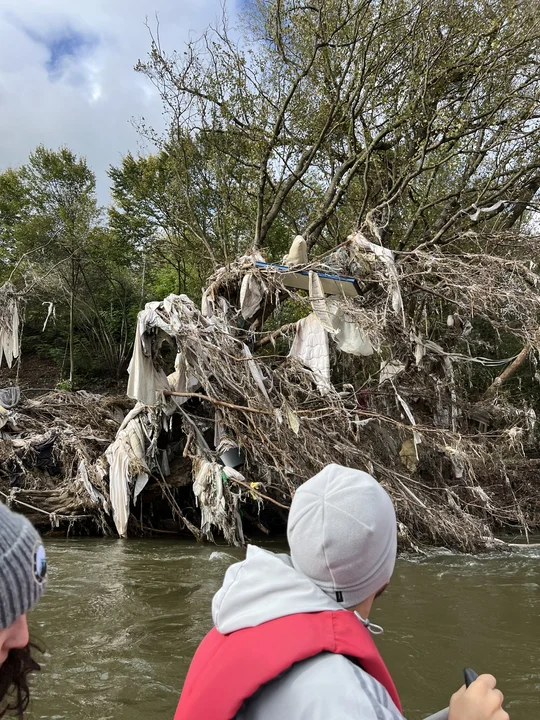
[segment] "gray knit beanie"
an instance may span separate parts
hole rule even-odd
[[[9,510],[4,504],[0,503],[0,629],[7,628],[20,616],[25,614],[37,603],[44,591],[47,570],[45,552],[40,536],[28,519]]]
[[[358,470],[331,464],[305,483],[296,491],[290,509],[287,532],[293,566],[309,578],[328,595],[347,608],[352,608],[383,588],[389,581],[393,572],[397,549],[397,533],[395,512],[390,498],[378,482],[368,474]]]

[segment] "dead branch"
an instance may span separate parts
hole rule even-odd
[[[198,393],[177,392],[171,391],[166,391],[162,394],[167,397],[175,397],[196,398],[201,400],[205,400],[215,405],[245,412],[269,415],[274,415],[273,411],[266,410],[237,405],[223,401]]]
[[[493,382],[486,391],[484,395],[484,399],[488,398],[495,394],[502,384],[507,380],[521,367],[528,357],[534,345],[538,340],[540,333],[537,333],[534,339],[524,347],[513,361]]]

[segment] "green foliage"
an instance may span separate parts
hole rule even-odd
[[[490,252],[493,233],[525,228],[540,191],[538,99],[540,90],[539,36],[535,1],[440,0],[381,2],[373,0],[318,0],[305,6],[293,0],[256,0],[247,4],[233,33],[226,20],[177,52],[167,53],[153,40],[148,59],[136,66],[160,92],[170,125],[151,155],[128,155],[110,171],[112,203],[105,213],[97,205],[94,174],[85,161],[68,149],[36,148],[23,167],[0,172],[0,282],[9,279],[28,291],[26,342],[64,364],[73,383],[75,372],[122,376],[128,360],[137,311],[148,301],[183,292],[197,301],[211,271],[256,246],[272,261],[280,261],[295,234],[303,234],[313,255],[328,250],[360,227],[376,241],[397,250],[436,246],[452,252]],[[52,302],[57,317],[42,331],[47,304]],[[288,321],[289,308],[283,306],[274,324]],[[527,253],[516,244],[513,254]]]
[[[30,155],[28,163],[17,171],[9,170],[0,175],[0,187],[3,191],[0,219],[0,258],[3,278],[11,277],[27,294],[27,320],[25,346],[58,361],[68,374],[71,385],[75,383],[75,372],[104,371],[118,377],[124,372],[128,361],[139,297],[136,290],[137,256],[113,230],[102,225],[95,194],[95,177],[85,161],[65,148],[53,151],[40,146]],[[55,310],[46,329],[42,328],[45,316],[44,306]]]
[[[257,0],[247,5],[241,20],[243,33],[232,32],[226,17],[217,29],[208,28],[200,40],[189,42],[182,53],[167,53],[154,41],[147,61],[136,67],[156,85],[171,116],[170,138],[187,137],[202,148],[200,172],[217,198],[227,199],[227,205],[214,205],[228,223],[228,199],[240,201],[238,216],[248,221],[237,237],[243,248],[252,243],[271,250],[299,230],[311,245],[331,246],[362,224],[382,226],[381,241],[394,248],[410,249],[426,242],[444,244],[470,228],[490,230],[513,228],[526,218],[540,187],[538,97],[540,82],[537,4],[534,0],[468,2],[464,0],[401,0],[389,3],[360,0],[321,0],[307,5],[291,0]]]
[[[17,260],[17,232],[25,215],[27,208],[27,199],[25,190],[19,171],[9,169],[3,173],[0,173],[0,283],[6,280],[13,265]]]
[[[123,160],[120,168],[111,167],[109,172],[112,182],[112,193],[115,205],[109,209],[109,225],[125,247],[130,247],[144,266],[144,272],[153,279],[149,286],[168,287],[169,291],[199,295],[201,282],[211,270],[215,261],[214,252],[201,234],[200,222],[204,221],[204,214],[198,207],[200,200],[195,192],[190,192],[193,181],[193,165],[190,160],[189,143],[185,143],[181,152],[162,151],[155,155],[135,158],[129,153]]]

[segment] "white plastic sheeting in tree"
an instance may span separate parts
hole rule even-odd
[[[371,242],[358,233],[352,240],[353,244],[357,246],[361,253],[367,251],[374,254],[385,267],[391,291],[391,302],[394,312],[402,317],[405,324],[405,318],[403,302],[399,282],[397,269],[395,263],[394,255],[391,250],[380,245]]]
[[[14,288],[9,284],[5,284],[0,290],[0,366],[1,366],[4,357],[8,368],[11,368],[14,359],[19,357],[20,348],[19,327],[19,310]]]
[[[335,332],[333,338],[340,350],[346,353],[354,355],[367,357],[373,355],[374,349],[367,333],[355,322],[349,320],[346,311],[335,298],[328,298],[327,303],[328,311],[330,315],[332,326]]]
[[[243,278],[240,290],[240,311],[242,316],[246,321],[256,315],[265,299],[267,294],[267,289],[259,276],[253,273],[248,273]]]
[[[136,333],[133,355],[128,369],[129,377],[127,391],[128,396],[148,406],[154,406],[162,396],[163,392],[171,389],[165,372],[155,364],[153,355],[161,343],[169,340],[178,332],[189,332],[191,324],[195,330],[199,311],[187,295],[170,295],[161,302],[147,303],[144,310],[138,314]],[[183,380],[186,388],[193,385],[192,378],[185,367],[177,366],[178,376],[176,380],[181,385]]]
[[[131,488],[134,482],[137,494],[141,492],[149,477],[149,471],[146,461],[146,437],[145,424],[150,425],[148,418],[148,410],[139,404],[128,414],[118,432],[115,440],[107,449],[105,453],[109,468],[109,490],[114,522],[120,537],[126,537],[130,510]]]
[[[317,386],[322,393],[327,392],[330,387],[330,367],[328,334],[315,313],[311,314],[297,323],[297,331],[289,355],[300,359],[313,373]]]
[[[295,237],[287,255],[283,259],[284,264],[288,266],[305,265],[308,263],[308,255],[307,244],[305,240],[302,236],[299,235]]]

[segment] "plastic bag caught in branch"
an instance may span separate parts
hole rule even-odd
[[[346,312],[335,298],[329,298],[327,301],[327,306],[333,328],[335,332],[333,338],[340,350],[349,354],[366,357],[372,355],[374,351],[373,346],[366,332],[356,323],[348,320]]]
[[[382,361],[379,375],[379,383],[381,386],[384,382],[389,381],[393,382],[396,377],[405,370],[405,365],[399,361],[395,360],[391,360],[387,362]]]
[[[19,310],[15,290],[11,284],[7,283],[0,288],[0,367],[4,356],[9,369],[11,367],[14,359],[18,358],[20,350],[19,331]]]
[[[401,315],[404,325],[405,319],[404,309],[397,269],[395,264],[394,255],[389,249],[368,241],[364,236],[359,233],[352,237],[353,246],[355,246],[360,253],[367,251],[373,253],[381,262],[385,267],[391,290],[391,297],[392,307],[395,313]]]
[[[257,274],[249,273],[244,276],[241,284],[240,293],[240,310],[242,317],[246,320],[250,320],[259,310],[266,296],[267,291],[262,281]]]
[[[311,271],[309,273],[309,293],[311,305],[314,312],[322,326],[330,333],[335,333],[331,317],[329,313],[321,280],[317,274]]]
[[[320,392],[324,395],[330,388],[330,368],[328,334],[326,330],[319,321],[315,313],[311,314],[297,323],[297,332],[288,356],[297,357],[302,360],[305,365],[311,369]]]
[[[308,254],[306,240],[301,236],[299,235],[295,237],[287,255],[283,259],[283,263],[288,266],[304,265],[308,263]]]

